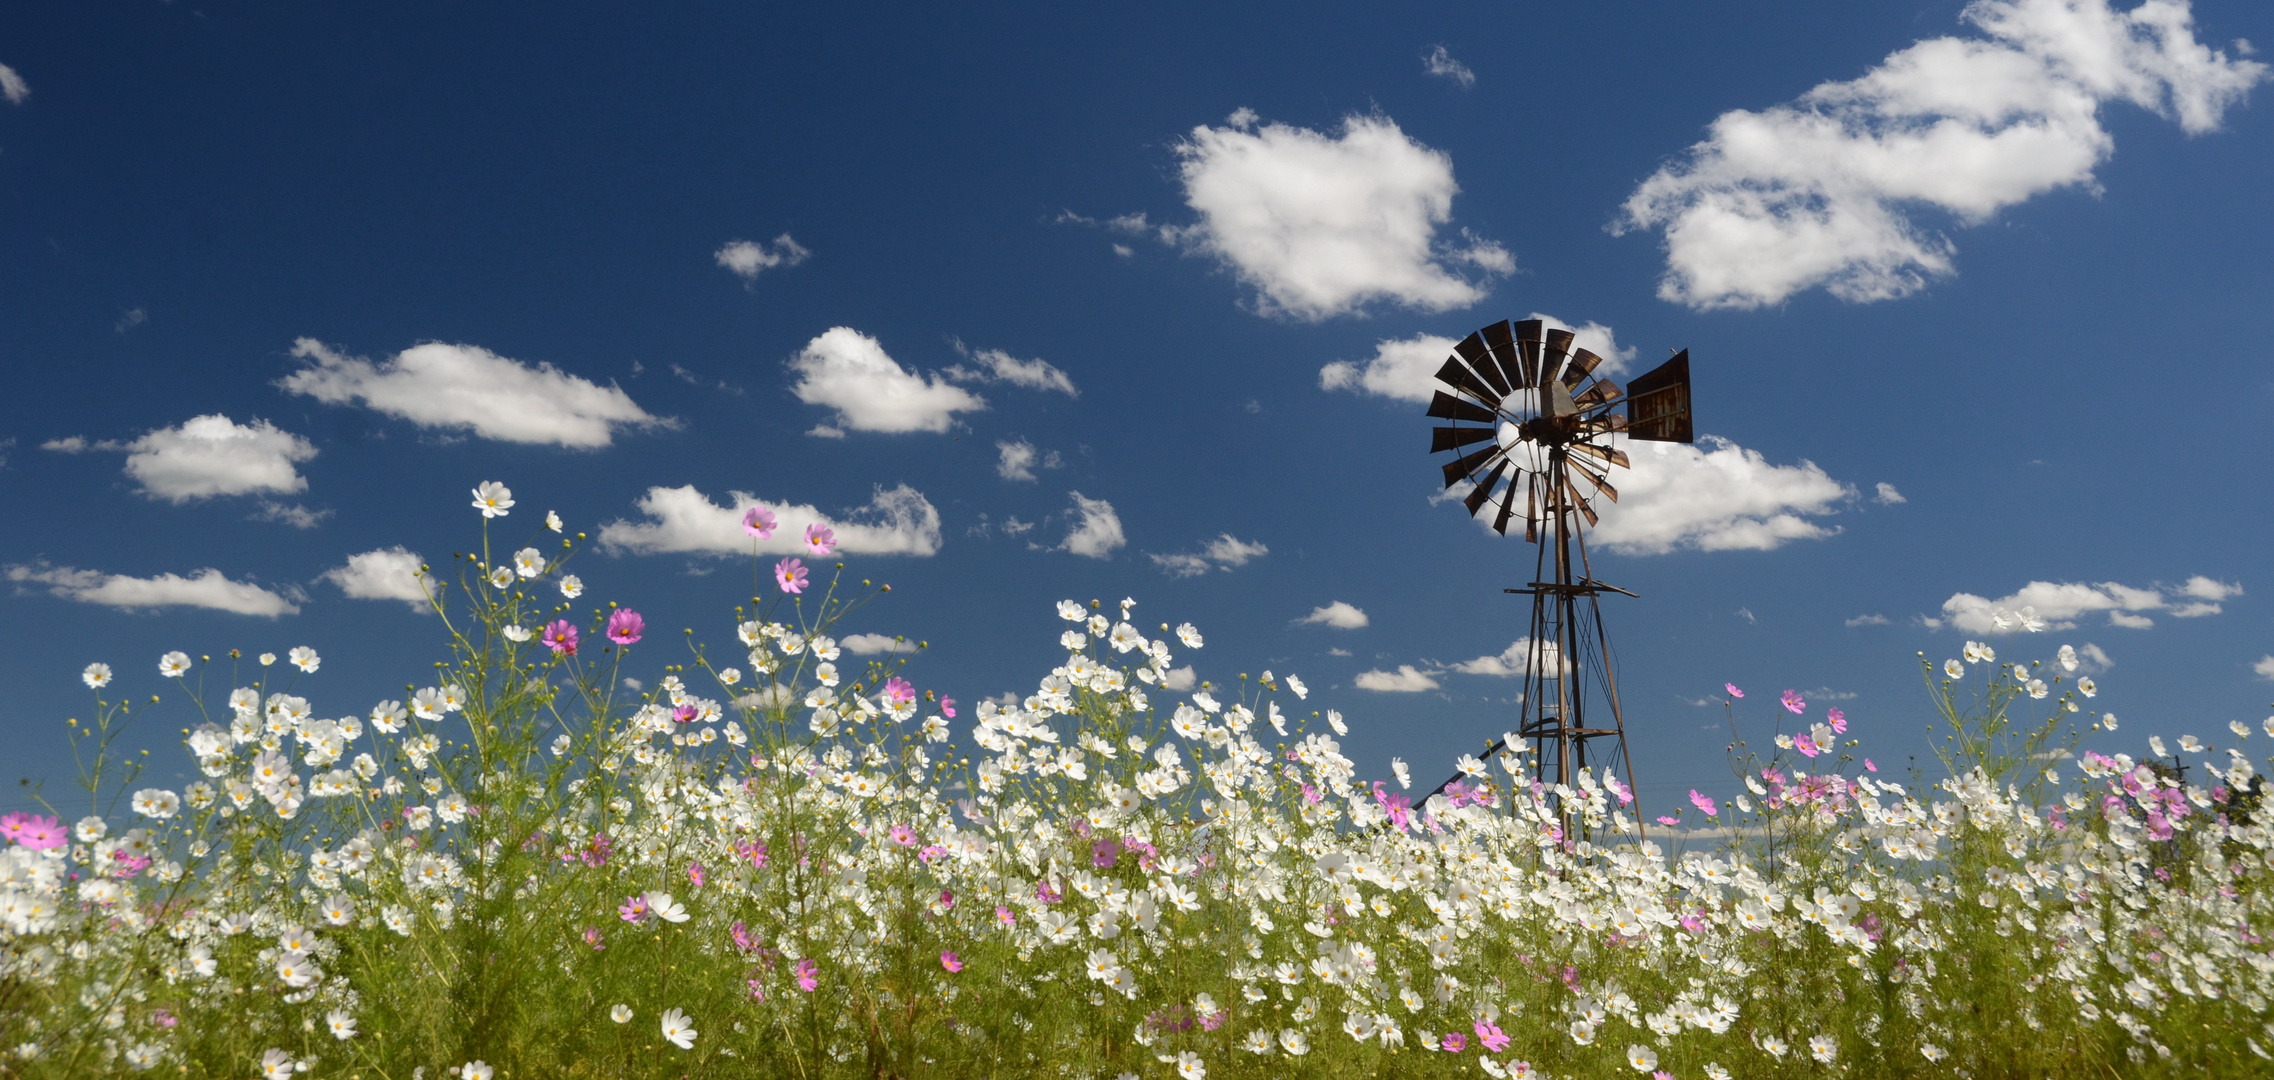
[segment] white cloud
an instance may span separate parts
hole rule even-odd
[[[1880,626],[1889,625],[1891,620],[1881,614],[1864,614],[1846,620],[1844,626],[1851,628],[1870,626]]]
[[[845,651],[857,655],[876,655],[903,652],[912,653],[916,651],[915,643],[880,634],[870,633],[860,633],[841,638],[839,643]]]
[[[145,495],[179,504],[195,499],[260,492],[297,493],[307,489],[307,481],[296,472],[295,464],[314,457],[318,452],[306,438],[279,429],[263,419],[240,426],[221,413],[192,418],[175,428],[160,428],[126,444],[98,443],[92,448],[126,451],[125,473],[137,481]],[[77,438],[47,444],[52,449],[75,453],[87,444]]]
[[[1061,392],[1072,398],[1080,396],[1076,386],[1064,371],[1041,359],[1021,360],[1000,349],[969,350],[961,341],[955,341],[957,351],[981,366],[974,369],[952,364],[941,373],[955,382],[1005,382],[1027,389]]]
[[[1617,440],[1631,457],[1632,468],[1616,471],[1611,481],[1622,493],[1619,502],[1598,498],[1593,503],[1602,520],[1590,533],[1590,541],[1626,555],[1664,554],[1682,547],[1704,550],[1771,550],[1793,540],[1828,537],[1838,531],[1808,519],[1836,512],[1839,504],[1855,497],[1856,492],[1807,460],[1791,466],[1770,464],[1761,454],[1712,435],[1695,444]]]
[[[1243,109],[1223,127],[1201,126],[1176,146],[1187,204],[1201,216],[1194,226],[1161,228],[1160,236],[1188,251],[1216,257],[1258,292],[1258,311],[1313,321],[1356,311],[1373,300],[1388,300],[1429,312],[1472,305],[1487,291],[1453,264],[1485,277],[1513,272],[1515,262],[1502,246],[1462,233],[1458,243],[1438,240],[1437,229],[1450,221],[1452,199],[1458,190],[1449,156],[1410,139],[1388,117],[1347,116],[1338,136],[1276,123],[1257,128],[1254,113]]]
[[[216,569],[204,568],[186,577],[167,572],[148,579],[44,564],[10,565],[5,574],[12,583],[46,585],[51,594],[70,600],[129,609],[189,606],[271,618],[299,612],[297,589],[289,596],[246,582],[232,581]]]
[[[1472,86],[1476,79],[1475,73],[1463,63],[1451,57],[1445,46],[1437,45],[1423,58],[1426,72],[1433,76],[1444,77],[1466,89]]]
[[[643,554],[691,553],[724,556],[748,555],[754,549],[765,555],[803,555],[805,527],[818,522],[835,530],[838,551],[849,554],[931,556],[939,550],[941,539],[938,511],[918,492],[904,483],[891,489],[878,488],[868,505],[848,515],[832,518],[810,505],[770,502],[745,492],[730,492],[726,506],[717,505],[693,486],[651,488],[635,505],[649,520],[638,522],[615,520],[601,526],[599,542],[610,551]],[[741,520],[745,510],[762,504],[777,516],[777,528],[771,537],[761,541],[744,532]]]
[[[665,423],[637,406],[624,391],[613,385],[604,387],[541,362],[531,366],[475,346],[431,342],[410,348],[379,364],[340,353],[311,337],[296,339],[293,355],[311,363],[277,382],[281,388],[331,404],[361,404],[376,411],[426,427],[469,432],[495,441],[589,448],[608,446],[618,426],[651,426]]]
[[[1401,400],[1426,403],[1440,387],[1434,376],[1453,352],[1457,339],[1424,334],[1410,338],[1383,340],[1376,345],[1376,355],[1362,364],[1340,360],[1321,367],[1319,382],[1323,390],[1344,389]],[[1637,353],[1633,347],[1620,348],[1610,327],[1594,322],[1575,325],[1536,311],[1526,318],[1541,320],[1545,329],[1563,329],[1573,331],[1575,347],[1587,349],[1604,359],[1595,371],[1606,378],[1621,375]]]
[[[839,325],[814,338],[788,365],[800,376],[791,389],[801,401],[834,409],[838,413],[832,428],[891,433],[948,431],[955,413],[986,409],[985,401],[942,378],[909,372],[887,354],[876,339]]]
[[[1190,665],[1168,670],[1161,684],[1168,690],[1182,692],[1191,690],[1198,682],[1195,669]]]
[[[311,529],[334,514],[331,509],[312,510],[304,506],[268,501],[263,501],[258,512],[251,516],[251,520],[280,523],[301,529]]]
[[[1438,689],[1439,683],[1431,674],[1420,671],[1411,665],[1400,665],[1396,671],[1370,670],[1357,674],[1353,683],[1360,689],[1384,692],[1421,692]]]
[[[1966,225],[1985,222],[1999,210],[2061,187],[2093,187],[2093,169],[2113,152],[2113,138],[2099,123],[2102,105],[2123,100],[2176,120],[2190,135],[2210,131],[2268,70],[2197,43],[2187,0],[2149,0],[2128,12],[2113,11],[2106,0],[1976,0],[1960,15],[1988,38],[1940,37],[1897,51],[1857,80],[1821,84],[1788,105],[1723,113],[1683,160],[1662,168],[1628,197],[1618,228],[1664,229],[1668,266],[1658,295],[1697,308],[1754,308],[1820,285],[1844,300],[1863,302],[1901,297],[1954,272],[1952,243],[1912,219],[1911,207],[1939,208]]]
[[[2076,650],[2078,654],[2081,668],[2090,674],[2104,671],[2114,666],[2113,661],[2102,648],[2091,642],[2087,642]]]
[[[1451,670],[1469,674],[1503,677],[1511,677],[1527,674],[1527,666],[1533,672],[1548,672],[1559,666],[1560,650],[1554,641],[1543,641],[1535,644],[1533,639],[1526,637],[1513,642],[1506,650],[1498,654],[1484,656],[1452,665]],[[1568,670],[1568,664],[1561,665]]]
[[[1885,482],[1879,482],[1876,486],[1875,501],[1884,505],[1906,504],[1907,500],[1892,484]]]
[[[1082,556],[1103,559],[1126,543],[1122,525],[1113,507],[1107,500],[1086,498],[1080,492],[1071,492],[1070,496],[1080,520],[1059,545],[1060,549]]]
[[[1003,440],[996,443],[999,452],[998,473],[1003,479],[1021,481],[1033,481],[1037,479],[1033,469],[1038,457],[1036,447],[1022,438],[1015,440]]]
[[[1212,568],[1235,568],[1269,554],[1269,547],[1259,542],[1241,541],[1227,532],[1206,543],[1199,553],[1148,554],[1148,558],[1166,572],[1176,577],[1191,577],[1206,573]]]
[[[2081,616],[2106,611],[2110,625],[2141,630],[2153,626],[2153,619],[2142,612],[2163,612],[2176,617],[2197,617],[2221,612],[2220,601],[2242,594],[2241,587],[2198,575],[2176,588],[2159,587],[2139,588],[2112,582],[2093,584],[2032,581],[2014,593],[1995,600],[1964,592],[1953,594],[1942,606],[1942,617],[1923,620],[1931,629],[1946,625],[1971,633],[1988,634],[2016,629],[2015,613],[2030,614],[2047,622],[2046,630],[2072,629]]]
[[[811,253],[785,232],[777,237],[768,245],[745,240],[728,242],[713,254],[717,264],[747,281],[753,281],[762,271],[779,266],[794,267],[807,259]]]
[[[402,601],[421,613],[432,610],[426,589],[420,579],[421,556],[400,545],[350,555],[345,564],[325,572],[319,577],[336,585],[350,598]]]
[[[15,69],[5,64],[0,64],[0,96],[4,96],[10,104],[20,105],[31,95],[28,84]]]
[[[52,439],[41,444],[41,448],[48,451],[69,454],[76,454],[84,452],[94,447],[83,436],[72,436]]]
[[[1353,629],[1364,628],[1370,624],[1370,619],[1362,610],[1346,602],[1337,600],[1313,609],[1311,613],[1294,621],[1299,625],[1321,625],[1341,629]]]
[[[146,310],[140,307],[136,307],[123,313],[114,324],[114,332],[122,335],[147,321],[148,317]]]
[[[2265,656],[2254,664],[2252,668],[2253,672],[2260,677],[2274,682],[2274,653]]]

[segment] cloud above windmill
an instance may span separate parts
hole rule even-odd
[[[1241,541],[1227,532],[1201,545],[1197,551],[1167,554],[1148,553],[1148,558],[1158,567],[1173,577],[1190,577],[1202,575],[1213,569],[1234,569],[1269,554],[1269,548],[1261,542]]]
[[[2152,0],[2124,13],[2102,0],[1978,0],[1960,13],[1983,37],[1939,37],[1897,51],[1858,79],[1820,84],[1794,101],[1759,112],[1733,109],[1712,121],[1707,138],[1642,183],[1626,201],[1613,231],[1662,230],[1668,266],[1657,295],[1699,309],[1760,307],[1818,286],[1851,303],[1900,298],[1955,272],[1955,244],[1918,220],[1920,208],[1941,211],[1963,226],[1987,222],[2000,210],[2060,188],[2092,189],[2095,168],[2114,152],[2114,139],[2101,123],[2102,106],[2124,101],[2177,121],[2189,135],[2210,132],[2267,72],[2265,64],[2231,58],[2196,41],[2187,0]]]
[[[1450,156],[1410,138],[1387,116],[1350,115],[1334,134],[1278,123],[1262,123],[1253,111],[1241,108],[1222,126],[1201,125],[1175,146],[1186,203],[1199,217],[1192,225],[1159,227],[1156,236],[1189,253],[1214,258],[1254,290],[1253,307],[1260,314],[1313,321],[1357,312],[1379,300],[1422,311],[1440,311],[1469,306],[1484,297],[1490,278],[1514,272],[1514,260],[1502,245],[1461,231],[1457,238],[1441,237],[1458,190]]]
[[[1456,339],[1425,333],[1410,338],[1388,339],[1377,342],[1375,356],[1362,362],[1337,360],[1320,368],[1319,383],[1322,390],[1339,390],[1425,404],[1441,386],[1434,376],[1454,350]],[[1525,318],[1540,320],[1545,330],[1564,329],[1574,333],[1574,347],[1587,349],[1604,359],[1595,371],[1606,379],[1623,374],[1636,356],[1636,348],[1618,346],[1613,329],[1597,322],[1574,324],[1535,311]]]

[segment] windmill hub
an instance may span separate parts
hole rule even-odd
[[[1493,507],[1492,528],[1504,536],[1520,508],[1526,541],[1537,546],[1535,571],[1528,587],[1506,589],[1533,598],[1529,636],[1534,652],[1525,672],[1518,737],[1535,745],[1531,759],[1535,780],[1567,784],[1591,764],[1591,744],[1606,739],[1614,745],[1599,763],[1631,772],[1609,640],[1600,620],[1601,593],[1629,592],[1593,579],[1582,531],[1599,520],[1592,499],[1619,500],[1608,474],[1631,463],[1614,439],[1692,442],[1688,353],[1684,351],[1623,388],[1595,374],[1603,359],[1574,345],[1572,331],[1545,329],[1541,320],[1495,323],[1461,341],[1435,377],[1440,383],[1426,414],[1451,423],[1433,428],[1432,453],[1453,452],[1454,459],[1441,465],[1445,486],[1471,485],[1462,502],[1474,517]]]

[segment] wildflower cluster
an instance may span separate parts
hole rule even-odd
[[[626,650],[651,648],[648,619],[615,604],[575,610],[574,539],[491,561],[486,536],[515,506],[503,484],[476,491],[486,543],[461,569],[454,604],[429,577],[452,651],[430,686],[343,716],[295,692],[321,660],[297,648],[282,680],[171,652],[157,666],[191,701],[216,703],[183,737],[204,778],[177,792],[118,779],[109,748],[133,711],[101,699],[115,673],[90,665],[98,718],[75,735],[92,758],[89,816],[18,814],[0,820],[0,1059],[12,1075],[415,1076],[1332,1076],[1653,1077],[2248,1074],[2266,1055],[2274,963],[2262,782],[2246,752],[2182,740],[2194,764],[2075,750],[2076,655],[2000,667],[1982,645],[1930,687],[1950,729],[1947,777],[1898,783],[1850,757],[1849,718],[1788,691],[1776,703],[1801,725],[1764,758],[1733,742],[1745,792],[1690,797],[1718,839],[1643,825],[1631,789],[1606,773],[1535,783],[1523,739],[1457,762],[1458,779],[1416,801],[1402,761],[1389,781],[1365,780],[1342,751],[1343,717],[1302,709],[1309,689],[1293,674],[1185,684],[1171,664],[1205,642],[1191,624],[1141,629],[1134,604],[1059,603],[1062,657],[1024,698],[959,709],[892,663],[847,663],[833,628],[878,593],[782,560],[769,598],[736,614],[730,663],[698,646],[646,688],[619,677]],[[777,526],[762,506],[743,518],[757,540]],[[824,530],[804,538],[817,559],[835,542]]]

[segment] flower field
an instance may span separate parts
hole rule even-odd
[[[1919,659],[1944,727],[1942,775],[1891,780],[1863,757],[1843,718],[1788,694],[1755,716],[1732,686],[1732,725],[1798,725],[1731,752],[1748,791],[1725,802],[1695,793],[1676,831],[1636,820],[1615,777],[1529,785],[1520,751],[1457,762],[1463,777],[1436,796],[1359,776],[1339,747],[1343,718],[1306,709],[1301,679],[1269,673],[1170,690],[1171,659],[1204,648],[1191,625],[1144,630],[1131,602],[1062,602],[1064,658],[1021,703],[961,708],[909,684],[895,665],[841,663],[832,626],[882,591],[804,558],[774,565],[766,604],[733,610],[731,644],[694,644],[659,684],[632,691],[617,674],[627,651],[663,647],[631,606],[594,605],[566,568],[580,547],[552,515],[514,554],[489,552],[513,518],[510,490],[482,485],[482,555],[429,571],[448,655],[406,702],[324,702],[313,650],[257,665],[169,653],[156,665],[203,779],[180,792],[141,785],[114,748],[149,669],[87,668],[99,712],[68,729],[89,768],[84,799],[0,821],[0,1075],[388,1078],[619,1077],[1907,1077],[2260,1076],[2274,1072],[2271,822],[2246,725],[2142,759],[2075,750],[2093,687],[2066,649],[2014,662],[1971,642],[1961,660]],[[834,539],[822,528],[804,537],[813,560],[827,559]],[[762,508],[744,520],[753,537],[775,528]],[[2035,648],[2023,616],[2007,653]]]

